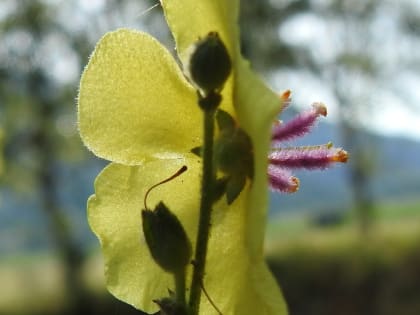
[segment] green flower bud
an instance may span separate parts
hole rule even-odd
[[[245,186],[247,178],[252,179],[254,170],[254,163],[252,142],[246,132],[238,126],[232,116],[228,113],[222,110],[218,110],[216,116],[217,123],[220,131],[219,135],[215,142],[214,154],[217,167],[225,174],[225,190],[228,204],[232,204],[239,195]]]
[[[216,32],[210,32],[206,37],[195,43],[190,56],[189,62],[186,67],[187,75],[190,79],[198,88],[202,93],[205,96],[213,92],[221,90],[231,71],[231,61],[226,47]]]
[[[220,170],[229,175],[242,175],[253,179],[253,149],[251,140],[244,130],[235,125],[234,119],[226,112],[222,110],[217,111],[216,118],[220,132],[218,139],[216,141],[214,151],[216,163]]]
[[[142,210],[142,222],[145,239],[153,258],[158,265],[166,271],[173,273],[176,273],[182,270],[190,263],[192,250],[191,244],[185,231],[180,221],[166,206],[163,202],[160,202],[153,211],[149,210]]]

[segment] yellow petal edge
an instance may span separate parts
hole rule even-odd
[[[105,159],[129,165],[135,165],[158,158],[173,158],[201,144],[201,113],[195,102],[195,92],[187,82],[171,54],[158,42],[147,34],[129,29],[121,29],[105,35],[99,42],[81,78],[78,112],[79,130],[84,143],[96,155]]]
[[[90,226],[100,241],[105,261],[105,270],[107,286],[110,292],[120,299],[144,311],[152,312],[157,310],[156,305],[151,301],[168,295],[168,288],[174,289],[172,276],[164,271],[152,260],[142,232],[141,211],[144,207],[143,198],[148,188],[177,171],[183,165],[187,165],[189,169],[186,174],[154,190],[148,198],[148,206],[152,209],[162,199],[168,207],[176,213],[190,237],[196,234],[196,217],[194,213],[198,206],[199,182],[199,164],[196,157],[180,159],[170,160],[157,160],[145,163],[139,166],[127,166],[113,163],[106,167],[97,178],[95,182],[95,194],[88,200],[88,217]]]

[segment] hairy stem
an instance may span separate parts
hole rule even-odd
[[[213,201],[213,190],[215,178],[213,163],[214,121],[215,109],[203,110],[204,116],[204,140],[202,156],[203,158],[203,168],[201,192],[201,201],[200,208],[198,232],[193,265],[193,274],[192,278],[189,303],[191,315],[198,315],[201,295],[201,285],[203,282],[207,252],[211,220],[211,216]]]
[[[186,305],[186,294],[185,296],[186,290],[186,270],[184,269],[174,274],[175,280],[175,289],[176,301],[181,305]]]

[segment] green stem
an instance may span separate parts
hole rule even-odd
[[[185,306],[186,304],[186,295],[185,297],[186,289],[186,270],[184,269],[174,274],[175,280],[175,289],[176,301],[181,305]]]
[[[215,109],[203,110],[204,116],[204,139],[202,156],[203,158],[203,168],[201,192],[201,201],[200,208],[198,232],[193,265],[193,273],[191,285],[189,302],[190,308],[190,315],[198,315],[201,295],[201,285],[203,282],[207,252],[211,220],[211,212],[213,201],[214,172],[213,163],[214,121]]]

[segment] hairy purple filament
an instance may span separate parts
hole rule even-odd
[[[314,103],[311,109],[303,112],[299,114],[287,123],[277,122],[273,125],[272,141],[273,148],[268,157],[269,164],[268,169],[269,187],[274,191],[290,193],[298,191],[299,185],[299,180],[291,174],[291,170],[296,169],[305,169],[310,170],[319,169],[323,170],[338,162],[345,163],[348,159],[348,154],[344,149],[333,147],[331,143],[318,146],[292,147],[286,148],[281,148],[280,144],[285,141],[289,141],[303,136],[310,132],[320,116],[327,116],[327,110],[324,104],[320,103]],[[281,97],[284,102],[290,103],[290,92],[286,91]]]

